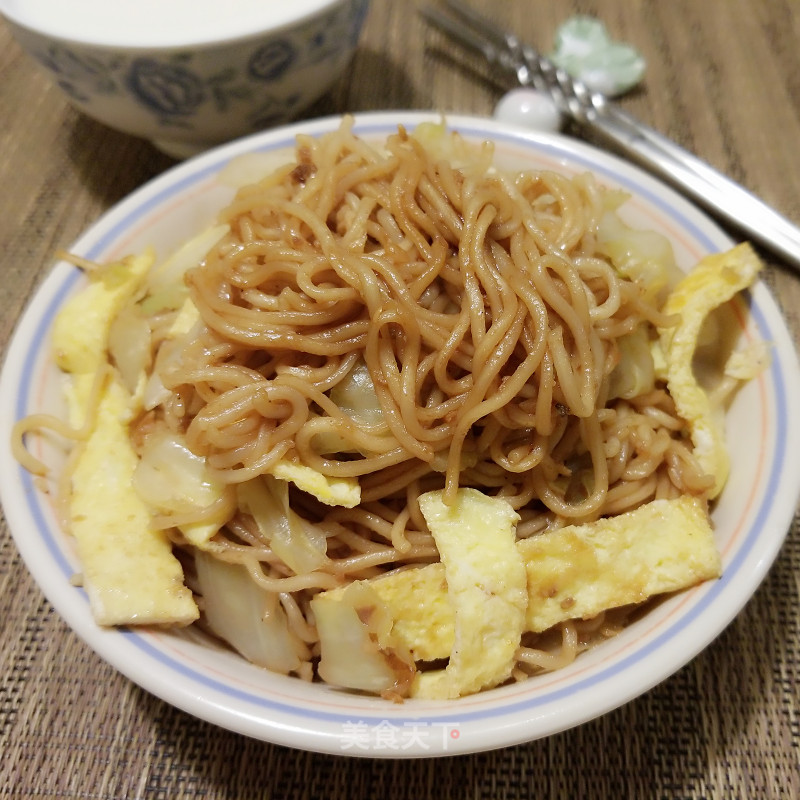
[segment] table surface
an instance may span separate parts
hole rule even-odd
[[[662,798],[800,798],[800,527],[796,520],[770,573],[749,604],[713,644],[671,678],[638,699],[597,720],[544,740],[472,756],[402,762],[310,754],[251,740],[197,720],[154,698],[115,672],[80,641],[53,610],[27,572],[0,517],[0,796],[113,798],[130,797],[422,798],[611,797]],[[796,223],[800,221],[800,19],[795,0],[561,0],[505,1],[473,0],[505,24],[547,51],[558,25],[577,11],[599,17],[615,37],[634,44],[649,62],[644,85],[620,100],[625,108],[742,183]],[[0,344],[6,346],[18,316],[49,269],[56,249],[68,246],[105,209],[174,163],[147,143],[110,130],[77,114],[13,42],[0,22],[0,256],[3,286],[0,296]],[[344,79],[304,117],[347,111],[411,108],[489,115],[501,93],[474,62],[455,63],[443,38],[427,28],[416,12],[418,2],[373,1],[358,53]],[[796,339],[800,338],[800,279],[766,252],[767,280]]]

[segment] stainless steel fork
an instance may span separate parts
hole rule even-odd
[[[441,6],[423,7],[422,14],[429,22],[459,43],[480,53],[489,64],[501,70],[520,85],[533,87],[550,95],[561,112],[576,122],[599,134],[621,152],[664,179],[786,262],[789,266],[800,273],[800,229],[746,189],[655,130],[640,122],[606,97],[573,78],[536,50],[459,0],[443,0]]]

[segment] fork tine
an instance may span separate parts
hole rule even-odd
[[[500,69],[510,79],[519,84],[536,86],[539,82],[537,76],[531,73],[527,65],[523,54],[513,38],[496,28],[486,32],[480,21],[483,19],[470,10],[469,14],[457,13],[453,15],[444,12],[434,6],[423,6],[419,12],[434,26],[458,42],[479,53],[489,65]]]
[[[461,43],[480,53],[489,64],[500,68],[519,85],[531,86],[550,95],[562,110],[567,102],[561,82],[563,78],[555,66],[531,46],[522,42],[513,34],[500,28],[490,20],[459,0],[443,0],[448,13],[431,6],[422,6],[421,13],[430,23]]]
[[[445,13],[432,7],[423,7],[422,12],[431,23],[458,41],[480,52],[488,63],[503,70],[514,78],[519,85],[532,87],[549,95],[560,110],[580,122],[586,121],[608,105],[605,97],[592,91],[580,81],[570,76],[531,46],[523,42],[513,34],[503,30],[487,18],[459,0],[442,0],[449,13]]]

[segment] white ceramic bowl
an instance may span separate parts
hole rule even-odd
[[[78,565],[71,541],[59,529],[52,499],[14,460],[9,449],[10,425],[29,412],[60,410],[60,377],[51,362],[48,339],[54,313],[84,280],[77,270],[63,262],[57,264],[18,324],[0,380],[0,498],[20,552],[43,591],[68,623],[98,654],[145,689],[196,716],[253,737],[314,751],[370,757],[419,757],[480,751],[543,737],[587,721],[638,696],[680,668],[720,634],[755,591],[780,548],[796,508],[800,468],[800,374],[792,342],[777,307],[764,285],[758,284],[749,296],[749,313],[740,305],[741,338],[773,342],[771,367],[738,394],[729,414],[732,473],[713,515],[724,568],[723,577],[667,599],[614,638],[584,654],[564,670],[450,702],[408,701],[399,705],[265,672],[194,631],[102,630],[93,623],[85,593],[69,582]],[[248,137],[186,162],[146,185],[100,219],[73,247],[74,252],[95,260],[113,259],[153,243],[162,256],[206,225],[234,192],[228,181],[238,157],[253,154],[262,159],[291,147],[298,129],[316,135],[337,127],[339,119],[326,119]],[[706,216],[662,184],[628,164],[568,137],[533,133],[488,120],[453,117],[448,122],[469,139],[494,139],[499,162],[510,167],[545,166],[569,173],[591,170],[607,185],[623,188],[633,196],[623,209],[629,223],[662,231],[671,239],[680,265],[686,269],[706,253],[731,246],[730,240]],[[355,131],[365,137],[382,139],[401,122],[409,128],[430,115],[395,113],[358,116]],[[39,444],[35,453],[48,460],[59,458]]]
[[[82,112],[111,127],[152,141],[162,150],[179,159],[242,135],[286,123],[324,94],[341,75],[355,49],[369,0],[294,0],[288,3],[242,0],[222,3],[217,0],[73,0],[65,3],[61,0],[0,0],[0,14],[6,18],[18,42]]]

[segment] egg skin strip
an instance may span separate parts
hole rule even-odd
[[[520,541],[518,547],[526,564],[529,598],[526,631],[541,632],[569,619],[589,619],[608,609],[642,602],[655,595],[678,591],[721,575],[721,561],[704,501],[685,495],[673,500],[655,500],[627,513],[588,524],[569,526]]]
[[[714,408],[708,395],[700,385],[693,371],[693,359],[702,327],[705,321],[714,310],[754,283],[763,265],[751,246],[745,242],[725,252],[712,254],[702,259],[678,284],[669,295],[662,310],[667,315],[680,314],[678,326],[659,328],[659,341],[666,367],[667,385],[679,415],[687,421],[696,459],[705,473],[714,476],[714,484],[708,493],[708,498],[712,499],[718,496],[727,480],[730,470],[730,459],[725,441],[724,422],[719,409]]]
[[[527,600],[525,568],[515,543],[518,514],[506,500],[491,497],[473,489],[460,489],[452,506],[445,505],[441,491],[428,492],[419,497],[420,508],[436,543],[444,567],[448,600],[453,612],[453,644],[446,669],[417,673],[411,688],[411,696],[429,699],[452,699],[498,685],[510,677],[523,630]]]
[[[101,397],[93,429],[78,458],[72,476],[72,495],[70,501],[70,530],[75,539],[82,570],[82,581],[96,622],[101,625],[186,625],[198,618],[199,613],[190,590],[184,586],[182,567],[172,553],[171,543],[165,533],[151,527],[149,510],[137,495],[132,483],[137,457],[130,444],[128,421],[130,414],[130,396],[120,383],[111,378]]]
[[[655,500],[632,511],[596,522],[566,527],[516,542],[516,548],[525,565],[528,600],[524,624],[525,631],[541,632],[569,619],[590,618],[605,610],[642,601],[655,595],[684,589],[721,575],[721,563],[704,501],[687,496],[674,499]],[[448,597],[448,583],[444,564],[438,563],[420,567],[401,569],[369,581],[395,621],[391,632],[411,653],[416,661],[433,661],[449,657],[455,646],[455,613]],[[337,588],[326,593],[335,596]]]
[[[99,625],[187,625],[200,615],[190,590],[184,586],[182,568],[165,533],[150,526],[150,512],[133,488],[133,476],[138,460],[130,441],[129,424],[139,404],[110,369],[91,419],[92,427],[78,454],[71,475],[71,494],[69,500],[69,531],[75,540],[82,570],[81,581],[87,593],[94,618]],[[107,345],[110,327],[116,314],[137,293],[154,259],[152,250],[142,255],[129,257],[90,273],[88,285],[66,303],[55,320],[52,335],[56,364],[67,373],[64,392],[72,425],[80,428],[89,409],[89,399],[99,375],[108,365]]]
[[[105,363],[109,331],[113,319],[139,288],[154,260],[153,251],[148,251],[140,256],[131,256],[90,273],[88,285],[68,300],[55,318],[52,335],[55,363],[65,372],[75,374],[93,373]]]

